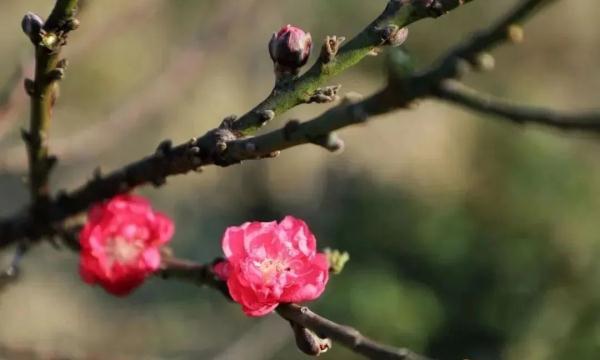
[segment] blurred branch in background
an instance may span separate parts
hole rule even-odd
[[[94,158],[99,154],[112,149],[127,137],[134,130],[152,119],[152,115],[159,113],[173,104],[195,85],[204,68],[203,63],[206,56],[215,56],[227,43],[227,39],[237,33],[253,19],[248,13],[254,13],[260,8],[266,6],[265,2],[258,3],[254,0],[249,0],[238,4],[227,2],[221,2],[217,15],[190,38],[189,45],[175,53],[164,71],[156,76],[131,98],[107,116],[106,120],[96,122],[89,127],[66,137],[53,140],[52,145],[53,151],[63,164],[83,161]],[[25,169],[26,161],[20,145],[4,150],[0,160],[0,169],[7,172],[16,173]],[[141,6],[138,4],[127,10],[128,16],[136,16]],[[111,134],[111,136],[98,141],[98,134]],[[199,34],[211,34],[207,37],[200,38]]]
[[[566,113],[539,107],[531,107],[512,103],[501,99],[495,98],[490,95],[482,93],[459,82],[449,80],[442,83],[439,87],[436,96],[451,103],[462,106],[471,110],[491,115],[511,121],[518,124],[533,123],[554,127],[564,130],[575,130],[600,132],[600,112]]]

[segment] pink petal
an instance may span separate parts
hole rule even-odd
[[[161,260],[161,256],[159,250],[156,248],[149,248],[144,251],[142,255],[143,260],[148,269],[148,270],[153,272],[159,269],[160,268]]]
[[[244,230],[240,227],[233,226],[227,228],[223,237],[222,242],[222,247],[225,257],[229,259],[233,257],[241,258],[245,256],[246,252],[244,248]]]

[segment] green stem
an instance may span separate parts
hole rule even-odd
[[[252,110],[241,117],[233,124],[234,129],[248,135],[259,129],[264,123],[264,119],[261,115],[265,110],[270,110],[279,115],[296,106],[306,102],[309,97],[320,87],[345,70],[355,65],[370,54],[373,49],[382,45],[380,30],[387,26],[392,25],[402,28],[424,18],[439,16],[473,0],[433,0],[428,6],[425,0],[413,0],[409,2],[398,0],[391,0],[383,13],[355,37],[342,47],[332,62],[325,64],[320,60],[315,64],[303,75],[294,81],[287,89],[273,92],[262,102]]]

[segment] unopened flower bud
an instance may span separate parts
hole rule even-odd
[[[24,16],[21,23],[22,29],[25,34],[33,41],[39,35],[41,30],[43,26],[43,20],[36,14],[32,12],[27,12]]]
[[[269,43],[269,52],[272,59],[276,66],[276,70],[283,72],[297,73],[297,70],[304,65],[308,60],[312,46],[312,39],[310,34],[297,27],[290,25],[286,25],[273,35]]]
[[[294,335],[298,349],[304,353],[310,356],[318,356],[326,352],[331,348],[332,344],[331,340],[327,338],[322,338],[318,336],[312,331],[296,323],[290,322]]]

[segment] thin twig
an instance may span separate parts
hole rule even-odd
[[[379,343],[362,335],[358,330],[348,326],[338,324],[315,313],[306,307],[295,304],[283,304],[278,306],[276,310],[279,315],[287,320],[291,321],[313,331],[320,336],[328,338],[339,343],[353,351],[370,359],[385,360],[426,360],[427,358],[417,354],[406,348],[397,348]]]
[[[212,271],[212,264],[199,264],[191,261],[173,258],[167,258],[163,260],[161,268],[156,275],[164,279],[176,279],[178,280],[192,283],[198,286],[208,286],[222,293],[227,299],[231,300],[226,284],[226,283],[217,278]],[[219,262],[220,259],[214,260]]]
[[[26,82],[26,88],[31,98],[31,106],[30,127],[28,132],[23,131],[23,138],[27,146],[29,159],[29,183],[34,208],[48,201],[49,197],[48,180],[50,172],[57,159],[49,155],[47,140],[52,116],[52,112],[57,96],[57,81],[61,79],[67,63],[60,58],[60,50],[66,42],[67,34],[76,27],[75,13],[77,6],[77,0],[58,0],[54,8],[39,33],[28,34],[35,47],[35,78],[31,81]]]
[[[564,130],[582,130],[587,131],[600,132],[600,112],[596,112],[566,113],[539,107],[525,106],[509,102],[505,100],[495,98],[490,95],[481,93],[459,82],[449,80],[442,83],[438,89],[437,96],[439,98],[464,107],[467,109],[493,115],[513,122],[518,124],[529,123],[535,123],[558,128]]]

